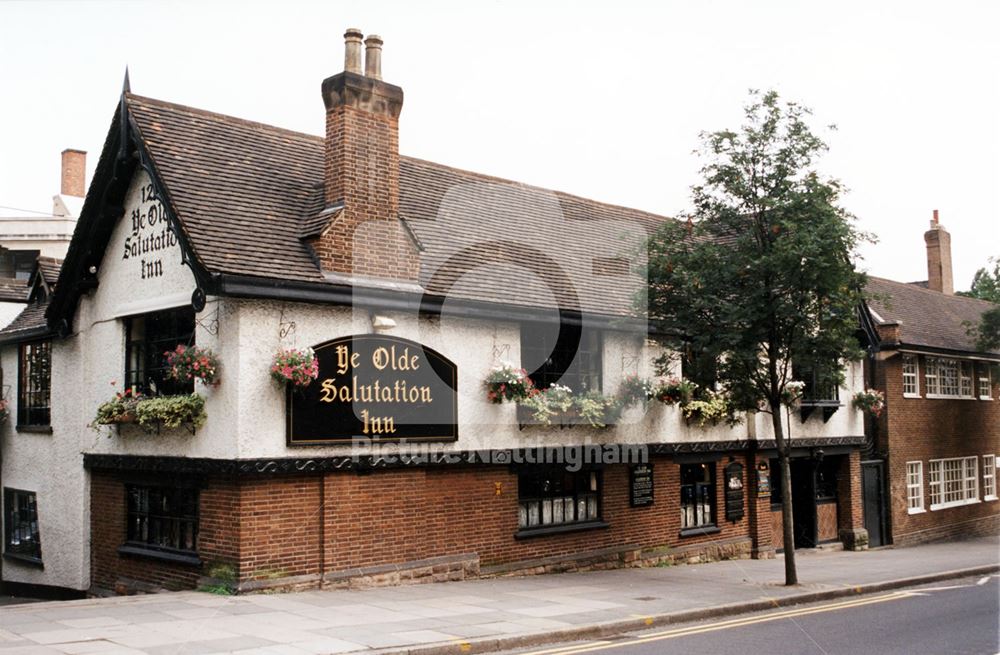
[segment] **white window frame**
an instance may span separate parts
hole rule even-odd
[[[929,470],[931,511],[972,504],[979,503],[978,456],[973,456],[965,457],[931,460]]]
[[[975,399],[973,386],[974,370],[971,362],[962,361],[954,359],[931,357],[925,357],[925,385],[927,398],[944,399]]]
[[[908,514],[916,514],[926,512],[924,505],[923,472],[921,461],[912,461],[906,463],[906,480],[907,496]]]
[[[996,470],[997,456],[994,454],[983,455],[983,501],[993,501],[998,500],[997,489]]]
[[[919,373],[920,369],[918,356],[914,354],[903,354],[902,364],[903,396],[910,398],[920,398],[920,388]],[[912,381],[912,385],[913,391],[907,391],[908,382]],[[912,364],[912,371],[907,370]]]
[[[978,367],[977,378],[977,389],[976,391],[980,400],[993,400],[992,395],[992,386],[990,366],[987,364]]]

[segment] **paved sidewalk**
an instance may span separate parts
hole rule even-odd
[[[0,608],[0,655],[99,654],[202,655],[233,652],[242,655],[311,655],[377,649],[400,651],[441,644],[443,652],[481,651],[500,645],[543,643],[577,630],[617,622],[665,621],[665,614],[706,611],[722,606],[767,601],[789,602],[793,596],[830,592],[964,569],[997,566],[1000,561],[1000,539],[994,537],[957,542],[855,553],[838,551],[798,551],[800,587],[783,587],[783,560],[740,560],[707,564],[431,584],[352,591],[346,590],[226,597],[197,592],[25,604]]]

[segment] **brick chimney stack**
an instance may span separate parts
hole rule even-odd
[[[61,195],[84,197],[86,188],[85,180],[86,170],[86,151],[67,149],[61,152]]]
[[[928,273],[928,288],[937,291],[950,295],[954,295],[954,287],[953,283],[950,235],[939,222],[938,210],[934,209],[930,229],[923,235],[926,245]]]
[[[345,35],[345,71],[322,81],[322,93],[326,109],[324,191],[326,211],[332,213],[338,206],[343,208],[322,233],[309,239],[324,273],[416,283],[419,275],[419,250],[399,219],[399,183],[398,119],[403,103],[403,90],[381,80],[381,38],[371,34],[366,41],[366,74],[362,74],[361,52],[362,34],[360,30],[348,29]]]

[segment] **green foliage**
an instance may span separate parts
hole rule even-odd
[[[596,391],[591,391],[573,398],[573,405],[576,409],[579,417],[585,421],[592,427],[603,428],[616,422],[624,406],[619,399],[607,397]]]
[[[137,422],[144,427],[154,426],[160,424],[167,428],[175,428],[185,423],[191,424],[195,428],[201,427],[208,418],[204,408],[205,402],[203,398],[197,394],[186,395],[164,396],[145,399],[138,403],[135,410]]]
[[[735,417],[733,406],[725,395],[712,392],[707,390],[702,392],[698,398],[681,404],[681,410],[686,420],[695,423],[701,428],[709,424],[714,425],[724,420],[733,425],[739,423],[739,419]]]
[[[209,584],[200,586],[197,590],[202,592],[225,596],[230,596],[235,595],[235,591],[229,584]]]
[[[133,393],[130,388],[122,392],[117,392],[113,398],[99,405],[94,420],[90,425],[97,431],[104,425],[134,421],[136,417],[136,409],[138,405],[145,397],[139,392]]]
[[[1000,257],[992,257],[987,260],[993,264],[992,272],[985,267],[978,270],[975,274],[970,290],[966,292],[960,292],[956,294],[988,301],[998,305],[988,310],[982,314],[978,325],[966,324],[970,336],[976,340],[976,349],[984,352],[1000,350]]]
[[[975,274],[969,292],[960,291],[955,294],[989,301],[1000,305],[1000,257],[990,257],[987,261],[993,264],[992,271],[985,267],[978,269]]]
[[[779,102],[777,94],[752,92],[743,128],[703,134],[703,181],[693,188],[693,208],[686,223],[668,221],[648,243],[648,291],[638,304],[647,307],[650,320],[667,335],[666,345],[677,351],[698,353],[716,363],[715,378],[727,392],[733,409],[779,408],[785,387],[792,379],[791,363],[819,372],[818,384],[843,382],[842,360],[862,356],[854,333],[865,279],[851,264],[860,241],[870,238],[855,229],[852,216],[838,204],[843,188],[838,181],[822,177],[812,166],[826,146],[804,122],[810,111],[795,104]],[[710,398],[704,399],[712,408],[697,406],[700,413],[717,411]]]

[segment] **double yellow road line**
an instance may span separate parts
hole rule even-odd
[[[688,636],[787,619],[793,619],[798,617],[902,599],[914,596],[912,592],[895,592],[889,594],[828,604],[814,607],[807,607],[711,623],[653,633],[630,639],[618,641],[596,641],[580,644],[530,652],[524,655],[572,655]]]

